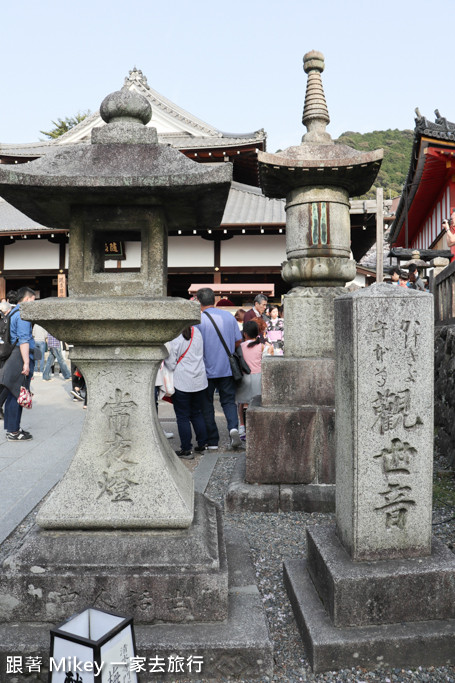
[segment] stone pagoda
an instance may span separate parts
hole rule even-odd
[[[227,501],[230,510],[246,507],[265,510],[333,510],[335,497],[334,406],[334,299],[345,292],[344,285],[355,278],[357,266],[350,253],[350,230],[349,197],[361,195],[368,191],[377,176],[384,151],[360,152],[342,144],[335,144],[325,127],[330,121],[321,78],[325,60],[320,52],[312,51],[303,56],[303,66],[308,78],[302,122],[308,128],[300,144],[275,154],[258,152],[261,187],[266,197],[286,199],[286,260],[282,266],[282,278],[293,286],[284,299],[285,323],[285,357],[268,357],[262,366],[262,399],[250,407],[247,413],[248,431],[245,472],[238,471],[237,480],[232,482]]]
[[[151,106],[143,96],[123,89],[106,97],[99,110],[107,126],[93,130],[91,143],[57,148],[41,159],[19,166],[0,167],[0,195],[25,214],[48,227],[69,228],[69,298],[41,300],[21,307],[21,315],[74,345],[70,355],[85,377],[88,389],[88,410],[77,452],[65,476],[39,510],[36,525],[3,564],[0,581],[0,668],[8,654],[40,654],[47,660],[50,627],[91,606],[135,618],[138,654],[144,657],[173,653],[205,656],[204,676],[216,678],[229,666],[253,676],[271,674],[271,648],[258,594],[243,589],[252,580],[246,542],[225,532],[218,507],[202,495],[195,496],[192,475],[170,447],[159,424],[154,403],[155,374],[167,352],[163,343],[177,336],[185,326],[200,321],[200,308],[195,302],[167,297],[167,233],[170,228],[185,230],[216,226],[221,221],[233,174],[231,164],[198,165],[170,146],[158,144],[156,129],[145,126],[151,119]],[[105,270],[105,243],[113,239],[140,242],[141,264],[137,273]],[[245,571],[229,572],[233,552]],[[254,624],[247,618],[252,610],[258,610]]]

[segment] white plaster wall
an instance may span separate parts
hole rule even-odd
[[[137,241],[125,241],[125,247],[126,259],[120,262],[122,268],[140,268],[141,262],[141,242]],[[106,263],[106,267],[111,268],[115,268],[118,262],[114,260],[107,260]]]
[[[214,244],[212,241],[203,239],[198,236],[179,236],[175,237],[169,237],[168,242],[168,267],[214,267]]]
[[[241,235],[233,237],[232,239],[221,242],[221,267],[240,266],[280,266],[282,262],[286,260],[286,251],[285,234],[281,235]]]
[[[59,266],[59,245],[51,243],[44,239],[40,240],[21,239],[17,241],[5,246],[4,270],[30,270],[53,269],[58,270]]]

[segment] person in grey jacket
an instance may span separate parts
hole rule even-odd
[[[206,389],[208,385],[203,357],[203,340],[200,331],[195,327],[188,327],[176,338],[170,342],[169,355],[164,362],[167,368],[174,373],[174,393],[172,397],[181,445],[180,450],[176,451],[178,456],[185,459],[193,459],[191,424],[196,436],[197,446],[193,451],[200,452],[204,451],[207,438],[205,423],[202,411],[202,407]]]

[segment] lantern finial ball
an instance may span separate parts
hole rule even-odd
[[[105,98],[101,104],[100,109],[100,113],[103,120],[107,123],[112,123],[118,121],[128,121],[146,125],[150,121],[152,112],[150,104],[146,98],[138,93],[132,92],[124,88],[122,90],[112,93]]]
[[[303,66],[304,70],[307,74],[311,71],[315,70],[321,73],[323,72],[325,67],[324,56],[320,51],[312,50],[304,55],[303,60]]]

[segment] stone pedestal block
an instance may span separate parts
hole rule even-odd
[[[228,585],[225,544],[220,510],[211,501],[197,493],[194,521],[189,529],[175,529],[167,531],[51,531],[34,528],[26,537],[22,545],[4,563],[0,576],[0,622],[61,622],[89,606],[132,616],[139,623],[202,621],[215,621],[227,618],[228,602]]]
[[[327,526],[318,525],[307,530],[307,567],[315,588],[325,607],[335,627],[366,626],[404,622],[410,622],[440,619],[455,619],[455,556],[446,546],[436,539],[432,538],[432,552],[429,557],[365,562],[352,562],[338,539],[333,525]]]
[[[135,623],[137,654],[148,662],[151,658],[163,658],[167,663],[169,657],[178,655],[186,662],[190,656],[202,658],[201,670],[195,666],[190,672],[186,666],[182,677],[198,680],[220,680],[227,675],[237,679],[256,678],[260,680],[271,679],[273,674],[273,648],[269,635],[262,600],[256,585],[256,579],[246,538],[236,530],[226,527],[225,531],[227,564],[229,568],[226,619],[205,621],[180,619],[179,623],[149,623],[138,617]],[[41,672],[32,674],[30,679],[26,677],[17,678],[17,682],[32,680],[36,683],[48,683],[50,629],[60,620],[49,620],[45,623],[36,620],[6,622],[0,618],[0,671],[5,672],[7,668],[7,657],[16,656],[28,657],[35,656],[42,658]],[[175,595],[175,613],[185,608],[185,596]],[[158,675],[160,680],[176,681],[176,673],[169,672]],[[153,602],[149,589],[141,595],[143,603]],[[127,573],[124,580],[127,584],[133,579],[133,573]],[[161,602],[172,597],[164,594],[157,597]],[[34,600],[39,600],[39,589],[30,588],[37,591]],[[156,535],[168,535],[173,532],[160,532]],[[71,594],[67,593],[66,599],[71,602]],[[183,554],[191,548],[181,548]],[[153,583],[153,576],[148,582]],[[198,508],[196,503],[196,518]],[[73,609],[70,603],[68,609]]]
[[[287,356],[265,356],[262,365],[262,406],[306,406],[310,405],[334,406],[335,396],[335,363],[333,358],[295,358]]]
[[[455,665],[455,619],[415,621],[359,627],[335,627],[324,607],[310,577],[305,560],[285,561],[284,570],[284,581],[308,657],[314,673],[344,669],[361,666],[365,669],[390,668],[396,667],[443,666]]]
[[[240,455],[234,468],[225,499],[225,509],[231,512],[240,512],[244,511],[257,512],[292,512],[296,511],[313,512],[333,512],[335,508],[335,484],[260,484],[246,484],[246,463],[245,456]]]
[[[286,322],[285,335],[285,356],[295,358],[334,358],[334,299],[347,291],[342,287],[297,287],[284,297],[284,306]]]
[[[313,482],[331,484],[335,482],[335,470],[333,454],[334,442],[334,407],[300,406],[262,406],[258,396],[247,412],[247,417],[246,482],[266,484],[309,484]]]

